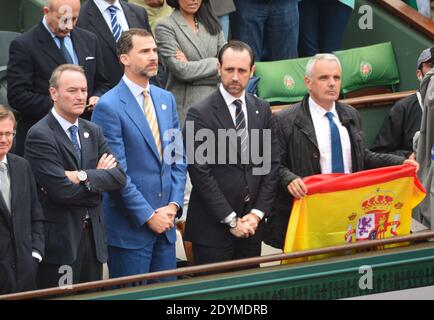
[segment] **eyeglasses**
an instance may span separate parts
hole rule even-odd
[[[0,132],[0,138],[5,137],[7,139],[11,139],[15,136],[16,132],[17,131],[12,131],[14,132]]]

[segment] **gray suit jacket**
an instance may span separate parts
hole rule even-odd
[[[233,0],[210,0],[210,2],[215,12],[218,17],[228,14],[236,10]]]
[[[199,25],[199,32],[195,35],[189,26],[178,10],[175,10],[172,15],[164,19],[157,25],[155,35],[158,47],[164,62],[168,76],[166,89],[172,92],[176,101],[178,114],[180,119],[180,124],[184,123],[186,113],[189,107],[212,93],[215,89],[219,81],[219,77],[217,71],[217,55],[220,49],[225,43],[223,32],[216,36],[210,35],[205,29],[203,25]],[[175,55],[177,51],[182,51],[188,59],[187,63],[176,60]]]

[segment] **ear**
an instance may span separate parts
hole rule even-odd
[[[217,62],[217,67],[218,75],[221,76],[221,66],[219,62]]]
[[[308,89],[309,92],[311,88],[311,79],[309,77],[305,76],[304,81],[305,85]]]
[[[251,69],[251,72],[250,77],[254,77],[253,76],[256,70],[256,66],[254,64]]]
[[[125,66],[129,65],[129,58],[127,54],[121,54],[119,57],[119,61]]]
[[[49,90],[50,95],[53,102],[56,102],[57,100],[57,89],[53,87],[50,87]]]
[[[44,15],[48,14],[50,10],[49,9],[47,6],[44,6],[43,9],[43,13]]]

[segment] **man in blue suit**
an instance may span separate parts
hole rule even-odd
[[[142,29],[133,29],[123,32],[117,46],[120,61],[124,66],[124,75],[118,85],[101,97],[93,113],[92,120],[101,126],[114,155],[127,174],[127,186],[121,191],[104,196],[104,209],[106,221],[109,254],[108,265],[111,278],[176,268],[175,237],[174,217],[181,214],[186,176],[186,167],[179,124],[174,97],[169,92],[149,84],[149,79],[157,74],[158,64],[157,48],[152,34]],[[174,280],[173,277],[159,280]]]

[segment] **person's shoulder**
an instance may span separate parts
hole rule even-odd
[[[399,109],[404,109],[413,107],[415,103],[419,104],[418,99],[416,93],[415,93],[408,96],[397,101],[396,102],[393,106],[391,110],[396,111],[401,110]]]
[[[72,32],[78,35],[84,39],[82,40],[86,40],[93,43],[96,43],[98,40],[97,36],[92,32],[77,26],[75,26]]]
[[[29,164],[27,160],[21,156],[12,153],[8,153],[7,156],[8,163],[9,162],[14,162],[14,164],[17,164],[21,166],[29,166]]]

